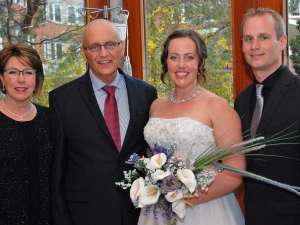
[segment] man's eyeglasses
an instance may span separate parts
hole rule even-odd
[[[101,47],[105,47],[103,48],[109,51],[113,50],[122,43],[120,42],[115,42],[111,41],[109,42],[105,42],[104,44],[96,43],[86,47],[82,47],[86,50],[93,53],[98,51],[101,50]]]
[[[11,68],[4,70],[4,75],[13,76],[20,76],[21,72],[23,76],[32,76],[36,75],[36,71],[35,70],[30,68],[26,68],[22,70],[21,70],[14,68]]]

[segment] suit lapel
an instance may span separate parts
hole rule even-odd
[[[250,105],[252,95],[255,88],[255,85],[252,85],[246,97],[245,103],[246,105],[245,120],[246,134],[243,135],[247,135],[250,134],[250,126],[252,118],[252,114],[250,114],[251,110],[251,103]]]
[[[103,116],[99,107],[93,90],[91,81],[88,72],[82,77],[82,78],[78,86],[80,94],[81,94],[82,98],[91,114],[94,118],[98,127],[100,128],[107,137],[112,139],[110,135]]]
[[[104,118],[99,107],[93,90],[91,81],[88,72],[82,78],[81,82],[79,84],[79,90],[82,97],[88,109],[95,120],[97,125],[107,137],[111,140],[113,144],[113,140],[106,125]],[[119,156],[125,155],[131,150],[127,148],[128,143],[134,134],[134,127],[135,121],[138,102],[137,103],[138,93],[137,88],[134,82],[131,77],[127,75],[122,73],[124,76],[125,81],[127,90],[129,107],[130,118],[128,126],[123,144]]]
[[[250,132],[250,127],[252,116],[250,113],[251,111],[250,107],[251,107],[250,103],[251,101],[251,97],[255,86],[252,84],[246,91],[244,96],[239,100],[240,102],[237,110],[238,110],[240,115],[243,131],[243,135],[246,139],[247,138]]]
[[[128,126],[124,140],[121,151],[121,155],[126,154],[125,152],[128,151],[127,146],[128,142],[133,134],[134,134],[134,127],[136,115],[136,110],[137,110],[136,106],[138,105],[137,99],[138,93],[134,84],[133,80],[129,76],[124,74],[125,81],[126,85],[128,98],[129,108],[130,117]]]
[[[279,79],[274,86],[268,98],[268,101],[266,105],[264,105],[263,113],[257,130],[257,133],[264,133],[264,131],[268,125],[272,120],[273,116],[276,115],[276,110],[279,106],[282,101],[288,90],[289,84],[290,86],[289,72],[285,70],[285,71],[282,72],[284,73]]]

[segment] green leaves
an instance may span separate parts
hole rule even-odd
[[[204,86],[215,93],[224,97],[230,102],[232,102],[232,79],[231,66],[232,62],[231,23],[231,0],[193,0],[189,1],[171,0],[158,1],[158,0],[147,1],[146,10],[146,32],[147,54],[147,81],[157,87],[160,95],[166,95],[172,89],[171,84],[164,85],[159,78],[162,70],[160,62],[160,57],[163,44],[168,34],[177,29],[193,29],[199,32],[205,40],[208,47],[208,59],[206,64],[207,76],[207,82]]]

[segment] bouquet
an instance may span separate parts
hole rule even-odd
[[[130,188],[130,197],[135,207],[140,208],[153,205],[158,203],[163,204],[161,196],[168,202],[169,202],[173,212],[181,219],[185,217],[185,204],[183,200],[186,197],[196,194],[197,187],[199,187],[203,190],[207,190],[211,182],[213,182],[214,178],[217,174],[217,172],[214,167],[209,167],[202,170],[198,173],[194,173],[193,170],[187,168],[182,160],[175,155],[176,151],[176,145],[171,145],[168,149],[158,145],[155,145],[154,149],[152,149],[152,156],[149,158],[140,157],[136,154],[131,155],[127,163],[132,164],[135,169],[128,171],[124,171],[124,175],[125,179],[121,182],[116,183],[124,189]]]
[[[198,156],[193,164],[191,168],[187,168],[183,160],[176,155],[176,145],[171,145],[166,148],[157,144],[150,151],[150,157],[141,157],[136,154],[131,155],[126,163],[131,164],[134,169],[128,171],[124,171],[124,180],[115,184],[124,189],[130,189],[130,197],[133,203],[136,208],[155,207],[164,215],[168,221],[176,221],[177,218],[184,219],[187,206],[184,199],[191,196],[197,196],[199,188],[202,191],[208,191],[209,187],[213,182],[217,174],[225,170],[229,171],[274,185],[292,192],[300,196],[299,188],[278,182],[246,171],[242,171],[225,165],[220,162],[224,159],[239,154],[246,154],[263,148],[269,144],[273,144],[277,141],[285,139],[282,137],[278,139],[266,140],[262,137],[258,137],[232,146],[229,148],[221,149],[215,146],[212,146]]]

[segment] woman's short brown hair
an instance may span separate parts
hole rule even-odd
[[[37,51],[30,46],[26,44],[22,43],[17,43],[19,44],[11,44],[4,47],[0,52],[0,76],[3,76],[4,74],[5,67],[7,63],[11,57],[16,57],[16,58],[32,67],[36,72],[36,83],[34,91],[34,95],[39,94],[41,90],[43,84],[44,78],[44,74],[42,62],[40,57]],[[4,94],[5,92],[2,82],[0,80],[0,89]]]

